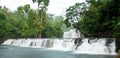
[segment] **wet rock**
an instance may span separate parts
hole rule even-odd
[[[117,52],[117,54],[120,49],[120,39],[118,38],[116,38],[115,43],[115,48],[116,46],[115,52]]]
[[[7,39],[0,39],[0,44],[1,44]]]
[[[116,54],[114,58],[120,58],[120,50],[117,54],[117,56]]]
[[[74,41],[75,47],[76,45],[75,50],[77,50],[77,49],[81,44],[82,38],[75,38]]]
[[[106,41],[105,46],[109,46],[114,40],[113,38],[110,38],[106,39]]]

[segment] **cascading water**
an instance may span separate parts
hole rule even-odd
[[[3,45],[13,45],[22,47],[26,47],[39,48],[47,48],[55,50],[55,49],[60,50],[74,51],[74,53],[91,54],[110,54],[108,55],[113,54],[111,55],[115,54],[115,41],[114,39],[102,38],[98,39],[94,39],[88,40],[88,38],[81,39],[81,42],[78,43],[80,43],[76,51],[75,48],[76,50],[75,39],[72,38],[79,38],[81,37],[79,32],[76,32],[76,29],[71,29],[70,31],[64,32],[63,38],[67,38],[68,39],[62,39],[62,38],[60,39],[49,39],[51,38],[47,39],[43,38],[37,39],[9,39],[4,42]]]
[[[81,42],[84,42],[78,47],[78,51],[76,52],[83,53],[96,54],[115,54],[115,43],[114,38],[112,41],[110,38],[111,42],[112,43],[109,43],[110,44],[106,46],[106,45],[108,42],[105,40],[109,38],[102,38],[100,39],[95,39],[91,40],[91,43],[88,43],[88,39],[85,39]],[[93,42],[93,40],[94,40],[94,41]]]
[[[86,39],[82,39],[81,43],[78,48],[79,49],[75,50],[74,39],[9,39],[4,42],[3,45],[13,45],[22,47],[26,47],[39,48],[47,48],[60,50],[64,50],[75,51],[73,52],[78,53],[93,54],[115,54],[114,50],[115,52],[115,41],[114,40],[112,41],[107,45],[106,46],[107,42],[106,38],[96,39],[90,40],[90,43],[88,43],[88,38],[84,38]]]
[[[71,51],[74,47],[73,48],[74,44],[71,40],[72,39],[10,39],[8,40],[7,40],[2,44],[7,45],[13,45],[23,47],[27,47],[40,48],[52,48],[56,49],[69,50],[70,49]]]
[[[71,29],[68,31],[64,32],[63,37],[64,38],[80,38],[81,36],[80,37],[80,32],[76,31],[76,29]]]

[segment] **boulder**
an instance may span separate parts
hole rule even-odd
[[[120,50],[117,54],[117,56],[116,54],[114,58],[120,58]]]
[[[118,53],[120,49],[120,38],[116,38],[115,43],[115,48],[116,46],[115,52]]]

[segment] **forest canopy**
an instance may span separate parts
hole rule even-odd
[[[5,7],[0,7],[0,38],[4,38],[2,39],[7,38],[51,38],[55,37],[59,38],[62,37],[63,32],[61,27],[64,25],[62,25],[63,23],[63,17],[61,16],[55,16],[52,14],[47,13],[47,7],[49,4],[49,0],[32,0],[34,4],[35,3],[38,3],[38,8],[37,10],[31,9],[30,5],[28,4],[27,4],[23,6],[19,6],[16,11],[13,11],[13,12],[9,10],[9,9],[4,6]]]
[[[63,22],[69,27],[71,23],[74,27],[75,28],[81,32],[85,37],[119,37],[120,35],[120,1],[118,0],[86,0],[86,2],[82,3],[77,3],[74,5],[69,7],[66,11],[66,20]]]

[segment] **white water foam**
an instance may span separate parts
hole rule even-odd
[[[64,32],[63,37],[64,38],[80,38],[81,37],[80,32],[75,29],[71,29],[68,31]]]
[[[4,42],[3,45],[11,45],[23,47],[38,48],[47,48],[52,50],[56,50],[69,51],[75,51],[72,53],[76,53],[89,54],[107,54],[111,55],[115,54],[115,41],[111,42],[108,46],[104,45],[106,44],[106,40],[107,39],[104,38],[100,39],[96,40],[96,39],[90,41],[93,43],[88,43],[88,39],[83,39],[80,46],[79,46],[77,50],[75,50],[75,48],[74,41],[71,39],[9,39]]]
[[[91,43],[91,44],[87,42],[88,40],[89,39],[84,39],[82,44],[79,46],[77,51],[74,51],[75,54],[102,54],[111,55],[115,55],[116,54],[115,51],[115,41],[113,41],[113,42],[108,45],[110,46],[105,46],[106,40],[107,39],[100,39],[96,42]]]

